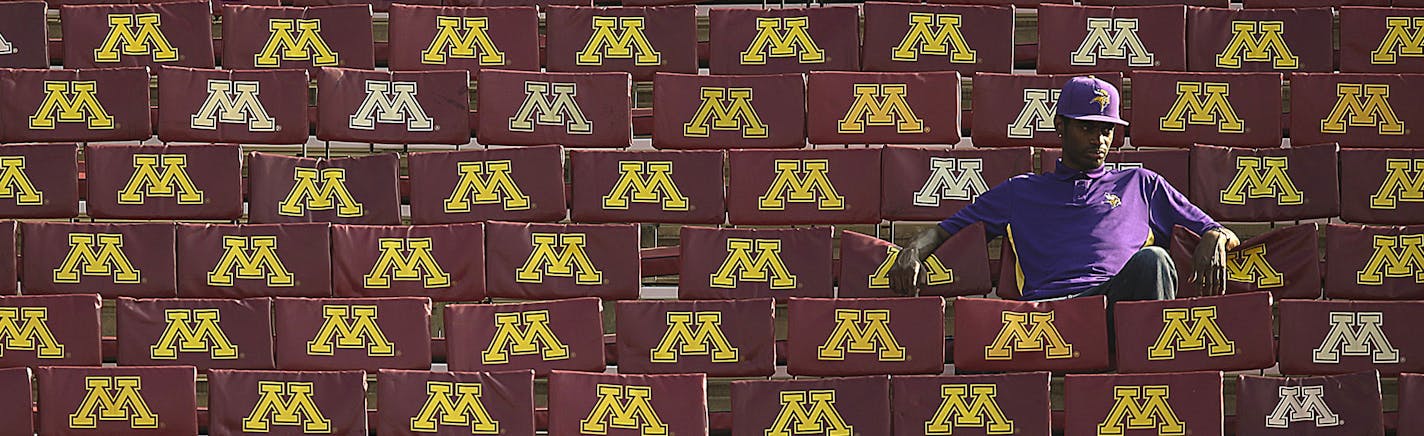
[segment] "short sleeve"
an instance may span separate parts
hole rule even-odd
[[[1159,241],[1166,241],[1174,225],[1179,225],[1199,235],[1222,226],[1189,201],[1184,195],[1158,174],[1141,169],[1146,175],[1145,185],[1150,206],[1150,224]]]
[[[1014,187],[1021,176],[1009,179],[977,197],[972,203],[962,209],[952,216],[940,222],[939,226],[947,232],[952,235],[964,228],[977,222],[985,223],[986,235],[990,239],[1004,235],[1011,216],[1011,209],[1014,197]]]

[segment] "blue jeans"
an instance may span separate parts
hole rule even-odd
[[[1116,276],[1095,287],[1071,297],[1079,297],[1101,295],[1107,295],[1110,314],[1112,303],[1119,301],[1163,300],[1175,299],[1177,293],[1178,278],[1174,263],[1166,250],[1160,247],[1150,246],[1140,250],[1133,255]]]
[[[1166,250],[1155,246],[1149,246],[1140,250],[1133,255],[1116,276],[1101,284],[1081,293],[1066,298],[1071,298],[1101,295],[1107,296],[1107,328],[1110,350],[1115,348],[1114,304],[1119,301],[1166,300],[1175,299],[1177,294],[1178,276],[1174,263]]]

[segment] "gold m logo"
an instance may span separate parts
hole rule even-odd
[[[626,16],[621,17],[609,16],[594,16],[592,20],[593,34],[585,47],[576,54],[576,65],[602,65],[605,57],[611,59],[634,59],[635,65],[642,66],[661,65],[661,54],[653,48],[644,33],[644,17]]]
[[[1347,126],[1364,127],[1375,127],[1380,135],[1404,135],[1406,126],[1397,116],[1389,103],[1389,84],[1359,84],[1339,83],[1337,87],[1338,101],[1326,118],[1321,121],[1321,133],[1346,133]]]
[[[620,176],[609,194],[603,197],[602,204],[603,209],[628,210],[630,201],[636,203],[661,203],[661,209],[665,211],[689,211],[689,199],[680,192],[672,178],[672,161],[619,161]]]
[[[1313,421],[1315,427],[1330,427],[1343,425],[1344,421],[1332,411],[1324,399],[1324,386],[1280,386],[1278,388],[1279,402],[1265,420],[1265,426],[1269,428],[1289,428],[1291,423],[1302,421]]]
[[[396,356],[394,343],[387,339],[376,322],[377,316],[377,305],[323,305],[322,310],[325,321],[313,339],[307,343],[307,351],[309,355],[332,355],[335,348],[344,349],[365,349],[368,356]]]
[[[896,126],[896,133],[925,133],[928,129],[920,118],[915,115],[906,100],[907,88],[906,84],[855,84],[854,89],[855,100],[846,114],[838,123],[837,128],[838,133],[863,133],[867,124],[871,126]]]
[[[1148,360],[1173,360],[1177,351],[1207,351],[1210,357],[1235,355],[1235,344],[1225,336],[1216,322],[1217,307],[1213,306],[1180,308],[1163,309],[1162,315],[1165,325],[1158,339],[1148,347]],[[1187,327],[1190,319],[1191,326]]]
[[[499,422],[493,419],[480,400],[483,386],[479,383],[457,383],[434,381],[427,381],[428,398],[417,414],[411,418],[410,430],[414,432],[438,432],[440,426],[469,426],[471,434],[500,434]]]
[[[792,289],[797,287],[797,277],[791,274],[780,257],[781,241],[776,239],[760,239],[728,238],[727,243],[728,256],[719,268],[710,276],[710,287],[732,289],[737,287],[739,281],[763,282],[769,284],[770,289]],[[755,257],[751,252],[756,251]]]
[[[53,270],[53,280],[57,283],[79,283],[81,276],[111,276],[114,283],[125,284],[141,283],[141,272],[135,268],[123,253],[123,235],[102,233],[94,234],[71,233],[69,237],[70,250],[62,262],[60,267]]]
[[[1219,191],[1222,204],[1244,205],[1249,198],[1275,198],[1278,205],[1303,205],[1303,193],[1293,183],[1287,172],[1289,159],[1283,156],[1271,157],[1238,156],[1237,161],[1237,173],[1226,189]]]
[[[344,185],[345,168],[326,168],[322,169],[298,167],[293,170],[295,183],[292,190],[279,205],[278,214],[286,216],[304,216],[307,210],[336,210],[338,217],[358,217],[364,214],[363,205],[355,200]]]
[[[684,135],[692,137],[708,137],[711,130],[730,131],[740,131],[743,138],[768,138],[768,126],[762,122],[751,104],[753,93],[752,88],[731,88],[701,87],[700,91],[701,103],[697,111],[689,122],[684,123]]]
[[[1105,419],[1098,426],[1098,435],[1123,435],[1125,430],[1147,430],[1156,429],[1159,435],[1181,436],[1186,434],[1186,424],[1176,416],[1167,400],[1169,396],[1169,387],[1164,385],[1151,385],[1147,386],[1114,386],[1114,394],[1116,401]]]
[[[197,188],[186,172],[186,155],[178,154],[134,154],[132,158],[135,170],[130,179],[117,195],[117,203],[122,204],[144,204],[146,197],[176,197],[178,204],[204,204],[204,193]]]
[[[461,176],[450,196],[443,201],[445,213],[469,212],[472,204],[496,204],[503,203],[504,210],[527,210],[533,207],[529,197],[522,192],[511,176],[512,160],[493,160],[461,162],[457,163],[457,172]]]
[[[1424,57],[1424,33],[1419,30],[1424,27],[1424,17],[1405,17],[1387,17],[1385,25],[1388,29],[1378,48],[1371,52],[1371,64],[1395,64],[1397,57]]]
[[[910,27],[902,41],[892,49],[891,61],[917,62],[920,54],[926,55],[947,56],[950,63],[966,63],[971,64],[977,62],[977,52],[969,47],[960,30],[962,19],[960,14],[943,14],[911,12],[908,17]],[[931,26],[938,26],[938,30],[931,30]]]
[[[1424,202],[1424,159],[1402,159],[1392,158],[1386,160],[1385,166],[1388,174],[1380,188],[1370,199],[1370,209],[1395,209],[1397,201],[1410,202]],[[0,165],[3,165],[3,158],[0,158]],[[0,185],[5,182],[0,179]]]
[[[270,132],[278,130],[274,118],[269,115],[257,97],[260,91],[260,83],[256,81],[237,81],[212,79],[208,81],[208,96],[198,111],[190,119],[190,127],[194,129],[207,130],[217,130],[218,123],[246,125],[249,131],[258,132]]]
[[[586,253],[586,234],[578,233],[571,234],[533,233],[531,238],[534,249],[526,262],[516,272],[516,281],[524,283],[542,283],[545,275],[560,277],[573,277],[578,285],[599,285],[603,283],[601,271],[597,269]]]
[[[165,329],[155,344],[150,347],[152,360],[168,360],[177,359],[179,353],[209,353],[213,360],[235,359],[239,358],[238,347],[231,342],[220,327],[220,311],[216,309],[168,309],[163,312],[167,323]]]
[[[829,161],[825,159],[790,160],[778,159],[773,162],[777,175],[764,195],[759,197],[758,208],[762,210],[785,210],[784,202],[799,203],[816,203],[818,210],[844,210],[846,206],[844,197],[838,193],[828,178],[829,170]]]
[[[393,279],[399,281],[421,281],[425,288],[442,288],[451,286],[450,275],[441,268],[432,255],[433,238],[379,238],[378,243],[381,253],[370,272],[364,276],[364,286],[370,288],[389,288]]]
[[[1375,235],[1373,239],[1374,252],[1363,268],[1357,272],[1357,283],[1363,285],[1382,285],[1384,278],[1413,278],[1416,283],[1424,283],[1424,233],[1394,236]]]
[[[657,415],[651,405],[651,388],[646,386],[628,386],[604,384],[598,384],[595,389],[600,398],[587,417],[580,421],[580,431],[585,434],[606,434],[608,427],[620,429],[640,430],[643,436],[660,435],[669,435],[668,427]]]
[[[1374,364],[1392,364],[1401,362],[1399,350],[1392,346],[1382,329],[1383,317],[1382,312],[1330,312],[1329,316],[1332,326],[1319,347],[1314,350],[1312,360],[1315,363],[1339,364],[1341,356],[1369,356]]]
[[[922,188],[914,193],[913,205],[925,207],[939,207],[942,200],[972,201],[989,189],[982,175],[983,158],[963,158],[931,157],[930,162],[931,174]]]
[[[6,350],[34,351],[36,356],[41,359],[56,359],[65,357],[65,346],[57,341],[47,325],[47,307],[0,307],[0,357],[3,357]]]
[[[926,423],[925,436],[952,436],[954,428],[981,428],[988,435],[1014,434],[1013,420],[1008,419],[995,400],[996,392],[996,384],[943,384],[941,388],[942,402],[933,415]]]
[[[533,132],[536,125],[564,126],[568,134],[593,134],[593,124],[584,114],[574,98],[577,94],[577,85],[573,83],[557,83],[525,81],[526,98],[514,116],[509,118],[509,127],[510,131]]]
[[[861,354],[877,354],[878,361],[904,361],[908,358],[905,348],[896,341],[889,327],[890,313],[888,309],[859,310],[855,309],[837,309],[834,314],[837,324],[825,343],[818,347],[817,360],[844,360],[846,352]]]
[[[417,82],[367,80],[365,84],[367,95],[354,114],[349,117],[349,127],[358,130],[373,130],[377,124],[405,124],[407,131],[435,131],[434,121],[425,112],[417,99],[418,87]]]
[[[1245,133],[1244,122],[1236,113],[1228,100],[1230,83],[1210,82],[1177,82],[1177,98],[1166,115],[1160,118],[1159,128],[1164,131],[1184,131],[1188,125],[1215,125],[1220,133]]]
[[[1044,352],[1046,359],[1072,358],[1076,356],[1072,345],[1066,342],[1053,324],[1054,312],[1021,312],[1003,311],[1001,315],[1002,327],[992,343],[985,347],[985,360],[1012,360],[1015,351],[1024,352],[1030,351]]]
[[[251,412],[242,420],[242,430],[248,432],[268,432],[271,425],[288,426],[300,426],[305,433],[330,433],[332,429],[330,420],[323,415],[313,400],[313,382],[285,382],[259,381],[258,388],[261,396]]]
[[[153,60],[159,62],[175,61],[179,59],[178,51],[166,38],[161,31],[160,15],[156,13],[144,13],[140,14],[109,14],[108,19],[110,30],[98,49],[94,50],[95,55],[94,60],[98,63],[119,62],[121,55],[135,56],[152,55]]]
[[[737,362],[739,350],[732,346],[720,328],[721,312],[667,312],[666,317],[668,329],[655,348],[651,350],[651,361],[661,363],[676,363],[680,355],[703,355],[710,356],[712,362]]]
[[[508,363],[510,354],[516,356],[540,354],[543,361],[562,360],[570,358],[569,347],[558,338],[549,327],[549,310],[534,310],[525,312],[505,313],[498,313],[494,315],[496,331],[488,347],[482,352],[481,359],[484,364],[501,364]]]
[[[28,177],[25,171],[27,159],[23,156],[2,156],[0,160],[0,198],[7,199],[13,199],[17,205],[41,205],[45,204],[43,192],[39,191]]]
[[[277,240],[275,236],[223,236],[224,255],[207,276],[207,284],[211,286],[233,286],[234,278],[248,280],[265,280],[268,287],[286,287],[295,285],[294,275],[287,270],[276,252]]]
[[[69,415],[69,427],[76,429],[92,429],[97,427],[98,421],[128,421],[131,429],[159,429],[158,415],[152,411],[141,395],[141,378],[137,376],[117,376],[113,377],[95,376],[85,378],[86,394],[75,412]]]
[[[1126,60],[1130,67],[1150,67],[1156,65],[1154,54],[1147,50],[1138,35],[1139,20],[1135,18],[1087,18],[1088,35],[1077,49],[1071,54],[1070,65],[1096,66],[1099,58],[1103,59]]]
[[[437,31],[429,47],[421,52],[421,63],[445,65],[448,58],[463,59],[478,59],[479,66],[500,66],[506,63],[505,55],[493,43],[488,33],[488,17],[441,16],[435,17]]]
[[[1227,253],[1226,265],[1228,280],[1243,283],[1252,284],[1257,287],[1264,289],[1284,286],[1284,276],[1272,267],[1265,257],[1267,247],[1263,244],[1259,244],[1236,251]]]
[[[34,129],[54,129],[57,123],[86,123],[89,130],[110,130],[114,128],[114,119],[101,105],[96,96],[96,81],[44,81],[46,96],[34,114],[29,117],[29,128]]]
[[[275,68],[280,67],[282,61],[293,61],[308,60],[314,66],[336,66],[339,62],[339,54],[332,51],[321,35],[321,21],[317,19],[288,19],[274,18],[269,20],[270,37],[261,50],[254,57],[255,67]]]
[[[854,435],[854,430],[837,411],[835,407],[835,390],[809,390],[807,391],[786,391],[780,392],[781,409],[771,426],[764,431],[764,436],[785,436],[809,434],[822,434],[840,436]]]
[[[1241,68],[1242,61],[1251,62],[1271,62],[1274,69],[1299,69],[1299,58],[1293,54],[1283,38],[1284,21],[1232,21],[1232,28],[1234,35],[1223,51],[1216,56],[1216,66],[1220,68]]]
[[[743,65],[765,65],[768,57],[777,58],[797,57],[800,63],[825,63],[825,53],[814,41],[808,33],[809,23],[808,17],[756,18],[757,32],[747,50],[741,52],[740,60]]]
[[[897,247],[887,247],[888,256],[868,279],[868,288],[873,289],[889,289],[889,272],[897,260],[901,250]],[[955,282],[953,271],[947,267],[933,254],[922,263],[927,272],[927,285],[934,286],[947,284]]]
[[[1007,128],[1007,138],[1030,139],[1034,137],[1037,132],[1054,132],[1054,116],[1057,100],[1061,91],[1056,89],[1024,89],[1023,98],[1025,104],[1016,118]]]

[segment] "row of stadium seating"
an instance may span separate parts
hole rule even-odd
[[[960,149],[895,146],[788,150],[676,151],[577,150],[569,152],[567,166],[560,146],[543,146],[409,153],[403,178],[400,154],[385,153],[349,158],[317,159],[251,151],[244,160],[239,145],[137,145],[95,144],[84,147],[84,172],[80,172],[74,144],[31,144],[0,147],[0,218],[76,218],[82,193],[87,217],[103,219],[237,220],[245,217],[251,223],[331,222],[341,224],[399,225],[406,214],[414,225],[489,221],[615,223],[623,222],[751,225],[870,224],[890,221],[936,221],[952,215],[988,189],[1035,168],[1032,148]],[[1107,158],[1110,168],[1151,168],[1214,218],[1230,222],[1267,222],[1339,217],[1350,223],[1407,225],[1424,222],[1424,192],[1420,186],[1424,149],[1339,149],[1334,143],[1286,148],[1232,148],[1198,145],[1189,149],[1115,151]],[[1060,151],[1046,148],[1039,155],[1039,167],[1050,173]]]
[[[1027,371],[1152,373],[1207,370],[1238,371],[1278,368],[1285,375],[1319,375],[1376,370],[1388,376],[1423,371],[1424,339],[1413,333],[1409,321],[1424,314],[1424,301],[1281,300],[1273,317],[1270,293],[1253,292],[1163,301],[1119,303],[1114,310],[1115,324],[1134,328],[1107,329],[1104,297],[1039,302],[957,297],[949,310],[941,297],[863,298],[790,298],[779,315],[771,298],[732,300],[650,300],[613,302],[615,328],[604,338],[604,304],[592,297],[516,303],[439,305],[442,336],[432,334],[432,301],[425,297],[356,298],[116,299],[112,324],[102,321],[98,294],[0,296],[0,316],[6,337],[0,344],[0,366],[97,366],[106,361],[124,366],[192,365],[200,369],[364,370],[389,369],[425,370],[440,362],[457,371],[534,370],[541,378],[553,370],[604,371],[615,365],[619,373],[702,373],[712,377],[771,377],[781,368],[790,376],[941,375],[947,362],[966,373]],[[117,332],[113,339],[99,336],[105,330]],[[941,326],[953,327],[950,341]],[[1271,334],[1279,320],[1280,338]],[[1110,335],[1118,346],[1110,351]]]
[[[10,393],[0,407],[9,434],[70,435],[151,430],[173,435],[297,432],[304,434],[479,434],[534,435],[537,427],[556,435],[587,434],[708,435],[711,428],[739,435],[848,434],[879,435],[1015,434],[1048,435],[1055,429],[1068,436],[1127,434],[1149,430],[1156,434],[1257,435],[1323,430],[1317,434],[1385,435],[1379,375],[1367,372],[1335,376],[1279,378],[1199,372],[1141,375],[1067,375],[1062,392],[1069,399],[1063,415],[1051,415],[1048,373],[965,376],[883,376],[786,380],[744,380],[731,382],[731,413],[709,412],[704,375],[622,375],[559,371],[550,376],[548,408],[536,408],[535,383],[528,371],[485,373],[380,370],[376,375],[376,394],[369,395],[365,371],[277,371],[213,370],[208,376],[206,395],[198,395],[193,367],[41,367],[32,378],[24,369],[0,370],[0,386]],[[1401,377],[1400,409],[1424,407],[1424,374]],[[1424,421],[1418,413],[1400,412],[1397,436],[1416,436],[1424,432]],[[1236,415],[1224,416],[1223,381],[1235,382]],[[37,412],[28,401],[32,387],[39,393]],[[373,412],[366,409],[371,398],[380,406]]]
[[[0,313],[7,327],[0,366],[39,366],[39,413],[59,402],[69,417],[84,415],[79,397],[108,394],[110,412],[97,429],[145,428],[123,399],[126,385],[145,400],[171,401],[188,397],[195,368],[206,372],[209,412],[216,415],[232,398],[225,379],[238,373],[270,381],[303,381],[329,371],[344,371],[349,392],[316,398],[359,400],[363,371],[428,370],[433,356],[429,332],[430,300],[419,298],[350,299],[118,300],[117,367],[100,367],[98,295],[0,297]],[[1174,417],[1200,424],[1192,434],[1217,434],[1223,410],[1220,372],[1179,379],[1180,372],[1264,368],[1279,362],[1281,373],[1317,376],[1281,378],[1239,376],[1234,391],[1237,426],[1259,425],[1242,417],[1276,411],[1286,401],[1308,409],[1267,428],[1340,427],[1327,416],[1343,415],[1347,434],[1376,434],[1381,410],[1379,372],[1399,379],[1399,411],[1412,411],[1418,374],[1424,342],[1404,320],[1420,317],[1424,302],[1281,301],[1279,355],[1272,340],[1271,297],[1258,293],[1170,301],[1123,303],[1115,309],[1118,324],[1141,327],[1117,330],[1116,375],[1067,376],[1066,422],[1055,423],[1075,435],[1075,418],[1102,424],[1124,396],[1111,386],[1152,384]],[[885,299],[791,299],[787,309],[789,329],[785,343],[772,343],[772,300],[619,302],[614,361],[620,374],[599,374],[604,385],[695,379],[695,386],[674,390],[680,402],[704,405],[692,415],[706,416],[704,377],[753,377],[770,375],[774,361],[785,361],[789,374],[836,377],[875,373],[881,381],[907,376],[927,398],[911,402],[919,415],[953,403],[956,391],[971,417],[977,400],[1009,402],[1018,413],[1048,413],[1046,373],[942,377],[946,345],[937,327],[945,313],[942,299],[933,298]],[[527,391],[487,378],[522,370],[516,387],[550,375],[549,429],[558,435],[558,409],[588,410],[599,394],[591,391],[582,409],[566,406],[569,397],[558,393],[565,370],[605,371],[598,299],[584,298],[533,303],[445,306],[446,347],[451,371],[498,371],[479,375],[458,372],[415,375],[494,385],[473,400],[504,404],[510,392]],[[1110,367],[1102,297],[1042,303],[956,298],[952,362],[962,371],[1021,371],[1096,372]],[[807,383],[817,390],[851,391],[826,404],[842,413],[865,413],[855,402],[884,395],[860,393],[860,378],[733,381],[732,385],[733,425],[742,425],[743,414],[771,413],[797,401],[774,393]],[[378,414],[426,403],[432,393],[423,381],[388,384],[379,377],[381,398],[410,386],[420,397],[402,401],[381,401]],[[737,406],[748,383],[772,386],[771,403],[751,410]],[[6,392],[30,392],[24,371],[2,371]],[[41,419],[41,434],[68,434],[86,424]],[[0,417],[31,411],[28,398],[7,396]],[[1102,382],[1103,398],[1073,394],[1086,379]],[[269,392],[249,388],[252,398],[238,406],[249,419],[256,398]],[[121,382],[154,371],[169,382]],[[1325,384],[1324,392],[1276,390],[1276,386],[1307,386]],[[302,392],[278,388],[269,394],[286,403]],[[1125,398],[1150,412],[1150,393]],[[945,390],[955,379],[982,387],[963,391]],[[1401,413],[1399,431],[1407,436],[1407,422],[1419,414]],[[977,427],[985,423],[965,418],[952,427]],[[1254,382],[1270,386],[1267,393],[1251,394]],[[339,407],[359,415],[366,407]],[[263,369],[267,371],[230,371],[217,368]],[[872,409],[881,411],[888,403],[880,399]],[[827,417],[806,416],[811,423]]]
[[[473,93],[479,113],[472,113],[468,75],[463,71],[403,72],[322,68],[316,70],[315,105],[309,106],[306,73],[299,70],[233,71],[167,67],[159,69],[157,108],[150,109],[149,78],[143,68],[60,70],[0,69],[0,79],[9,97],[0,106],[0,143],[144,141],[156,134],[160,141],[256,144],[304,144],[313,131],[317,140],[381,144],[469,144],[472,136],[487,146],[557,144],[578,148],[628,148],[636,135],[650,135],[653,147],[664,149],[802,148],[810,144],[957,144],[967,130],[975,147],[1038,146],[1054,142],[1052,115],[1058,87],[1071,76],[980,73],[974,76],[968,115],[961,111],[961,80],[956,72],[882,73],[838,72],[741,76],[657,74],[651,109],[632,107],[633,87],[626,73],[549,73],[488,70],[479,73],[480,92]],[[1288,105],[1283,103],[1283,76],[1278,73],[1193,73],[1133,72],[1125,117],[1133,122],[1131,130],[1118,132],[1138,147],[1186,147],[1195,143],[1245,147],[1277,147],[1288,129],[1293,145],[1339,142],[1342,147],[1417,148],[1420,136],[1408,127],[1424,121],[1424,109],[1406,103],[1424,98],[1424,74],[1291,74]],[[1109,73],[1098,76],[1122,87],[1123,74]]]
[[[707,11],[705,58],[699,54],[698,12],[691,6],[633,7],[543,6],[543,27],[536,7],[456,7],[375,3],[376,9],[388,9],[389,37],[378,48],[371,5],[361,3],[332,6],[290,7],[238,5],[221,6],[221,44],[215,44],[210,14],[219,3],[204,0],[140,4],[60,5],[61,63],[68,68],[163,65],[212,68],[219,58],[228,69],[334,67],[371,68],[379,64],[400,70],[480,69],[487,68],[581,72],[626,71],[645,81],[655,72],[696,73],[702,59],[713,74],[765,74],[821,70],[1009,72],[1015,64],[1016,14],[1011,6],[878,3],[797,8],[714,7]],[[1308,72],[1417,72],[1416,20],[1424,10],[1402,8],[1340,7],[1340,63],[1334,59],[1332,9],[1285,2],[1286,9],[1192,8],[1180,4],[1130,8],[1040,4],[1035,15],[1039,43],[1032,48],[1040,74],[1141,70],[1238,72],[1245,71]],[[2,5],[16,26],[17,55],[0,66],[37,68],[50,65],[45,4],[35,1]],[[845,29],[858,29],[864,7],[864,39]],[[339,38],[324,34],[322,29],[343,29]],[[539,44],[541,27],[547,44]]]
[[[24,223],[0,222],[0,292],[36,295],[95,291],[105,296],[209,298],[423,296],[439,301],[480,301],[488,297],[538,300],[590,296],[608,299],[637,299],[647,257],[641,256],[636,225],[531,224],[502,222],[413,226],[357,226],[320,223],[271,225],[55,223]],[[685,226],[681,230],[681,254],[677,261],[677,297],[689,300],[806,297],[892,297],[887,272],[899,252],[890,242],[848,231],[841,234],[838,260],[833,260],[832,233],[828,228],[744,229]],[[1281,299],[1315,299],[1323,297],[1368,300],[1423,300],[1424,227],[1330,225],[1325,232],[1325,262],[1321,262],[1316,223],[1278,229],[1250,239],[1228,253],[1229,292],[1269,291]],[[994,290],[983,228],[977,225],[953,237],[929,259],[929,283],[922,295],[948,296],[985,295]],[[1170,250],[1178,266],[1183,296],[1197,295],[1198,291],[1188,280],[1196,236],[1178,227]],[[1011,246],[1001,256],[997,294],[1005,298],[1018,298]]]

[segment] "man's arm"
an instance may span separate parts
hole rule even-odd
[[[1206,295],[1219,295],[1225,292],[1227,280],[1226,258],[1228,250],[1237,247],[1240,243],[1239,238],[1230,230],[1215,221],[1194,205],[1179,191],[1159,175],[1153,174],[1155,187],[1152,192],[1151,209],[1154,230],[1170,236],[1173,225],[1181,225],[1202,236],[1193,256],[1193,271],[1190,281],[1201,287]]]
[[[891,290],[899,295],[912,295],[917,291],[920,284],[924,282],[921,263],[951,236],[965,227],[978,222],[985,223],[986,232],[990,239],[1005,233],[1009,218],[1013,196],[1011,190],[1015,179],[1011,179],[981,194],[971,203],[949,218],[917,234],[907,246],[903,248],[889,272]]]

